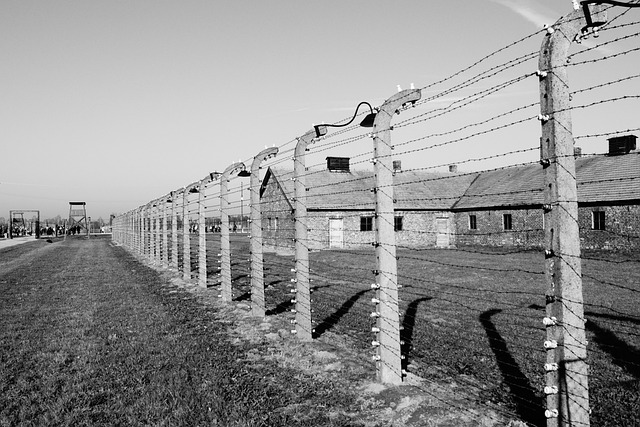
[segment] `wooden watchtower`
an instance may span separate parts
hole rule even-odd
[[[69,202],[69,217],[67,225],[67,234],[76,227],[78,235],[83,228],[88,239],[89,235],[89,228],[87,219],[86,208],[86,202]]]

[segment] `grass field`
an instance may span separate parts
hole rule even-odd
[[[218,235],[208,235],[209,290],[171,280],[175,273],[159,273],[104,240],[96,239],[88,246],[84,239],[47,244],[42,241],[0,251],[0,426],[11,425],[354,425],[517,426],[516,418],[530,425],[543,425],[542,386],[544,329],[542,323],[545,287],[542,254],[534,251],[511,252],[476,248],[464,250],[399,250],[400,312],[405,366],[411,386],[401,390],[363,391],[375,376],[370,319],[374,262],[373,251],[346,250],[311,252],[315,342],[301,345],[289,334],[293,257],[265,253],[266,319],[248,319],[249,288],[247,236],[232,235],[233,304],[218,302],[214,266],[219,248]],[[584,253],[583,269],[589,345],[591,426],[631,426],[640,424],[639,355],[638,256],[601,253]],[[193,242],[192,271],[198,271]]]
[[[543,376],[545,330],[543,324],[546,283],[543,271],[544,255],[538,251],[511,251],[482,248],[469,248],[460,250],[406,249],[398,250],[398,267],[400,288],[400,313],[403,329],[401,336],[408,371],[432,382],[448,382],[466,392],[469,405],[482,404],[501,413],[513,414],[530,425],[544,425]],[[640,255],[585,251],[582,262],[590,373],[590,396],[592,426],[640,426],[640,337],[637,331],[640,320]],[[328,331],[351,337],[363,354],[372,355],[370,326],[371,298],[375,296],[369,285],[374,281],[375,260],[373,251],[335,250],[310,253],[315,335],[320,336]],[[293,258],[267,254],[265,260],[268,314],[284,313],[291,308],[289,291]],[[241,255],[235,255],[234,276],[239,299],[249,299],[246,275],[248,266]],[[246,243],[239,238],[232,249],[237,254],[247,253]]]
[[[284,369],[274,358],[252,359],[251,354],[273,354],[275,350],[264,339],[253,342],[231,337],[228,330],[231,319],[220,321],[219,312],[203,304],[196,295],[173,285],[120,249],[112,248],[107,240],[69,239],[51,244],[41,241],[3,250],[0,254],[0,426],[87,425],[134,425],[317,426],[363,425],[352,416],[358,409],[354,393],[311,371]]]

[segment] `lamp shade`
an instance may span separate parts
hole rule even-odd
[[[376,116],[376,113],[373,113],[373,112],[369,114],[361,121],[360,126],[370,128],[368,127],[373,127]]]

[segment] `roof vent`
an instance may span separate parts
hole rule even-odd
[[[577,158],[582,157],[582,148],[580,147],[574,147],[574,157]]]
[[[458,171],[458,166],[454,164],[450,165],[449,166],[449,172],[452,173],[457,173]]]
[[[394,160],[392,163],[393,168],[393,172],[400,172],[402,171],[402,167],[401,160]]]
[[[608,139],[609,145],[609,155],[620,155],[629,153],[631,151],[636,149],[636,141],[637,137],[634,135],[623,135],[625,136],[614,137]]]
[[[349,161],[348,157],[326,157],[327,165],[327,170],[334,172],[350,172]]]

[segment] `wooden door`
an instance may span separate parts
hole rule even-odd
[[[436,247],[449,247],[450,243],[449,232],[449,220],[445,216],[441,218],[436,218],[436,232],[437,230],[436,239]]]
[[[344,245],[344,239],[343,218],[329,218],[329,248],[342,248]]]

